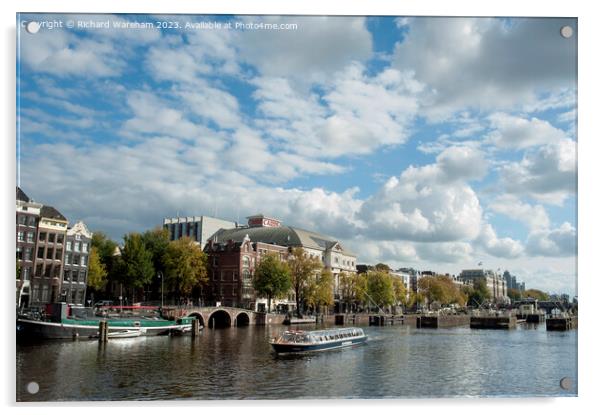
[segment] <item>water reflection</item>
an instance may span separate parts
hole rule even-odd
[[[271,399],[361,397],[509,396],[576,395],[577,381],[568,392],[559,388],[559,380],[566,375],[576,380],[576,360],[577,332],[546,332],[545,327],[527,326],[511,331],[471,330],[467,328],[429,330],[419,330],[406,326],[364,328],[370,341],[350,349],[329,351],[311,355],[279,356],[272,353],[268,341],[284,329],[277,326],[251,327],[205,330],[197,337],[146,337],[112,340],[105,344],[93,341],[53,342],[38,344],[22,344],[17,346],[17,400],[88,400],[225,399],[258,398]],[[28,394],[25,387],[30,380],[40,383],[40,391],[35,395]]]

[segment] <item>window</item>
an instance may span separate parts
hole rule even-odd
[[[76,303],[76,290],[72,290],[71,293],[70,298],[71,296],[71,298],[70,302],[72,303]]]
[[[18,238],[17,238],[19,242],[23,242],[24,240],[24,232],[20,231],[18,233]]]
[[[83,284],[86,280],[86,272],[82,270],[82,271],[79,272],[79,279],[78,281]]]
[[[34,239],[34,232],[28,232],[27,235],[27,242],[32,243],[33,243]]]
[[[41,258],[40,259],[44,258],[44,247],[39,247],[38,250],[37,254],[37,258]]]
[[[29,261],[31,261],[32,257],[32,254],[33,248],[29,247],[30,248],[25,248],[24,253],[24,260]]]
[[[64,281],[66,282],[70,282],[71,280],[71,270],[65,270],[64,273]]]
[[[37,266],[36,264],[35,276],[40,277],[42,276],[43,265],[42,264],[38,264]]]
[[[28,221],[29,226],[34,226],[34,228],[36,224],[36,220],[34,216],[30,216]]]
[[[79,242],[75,242],[73,246],[73,250],[77,252],[81,251],[80,250],[80,244]],[[77,240],[77,235],[76,238]]]
[[[54,243],[55,241],[56,234],[53,233],[49,233],[48,236],[48,242],[50,243]]]
[[[224,271],[220,271],[220,280],[223,281],[224,279]]]
[[[213,278],[213,280],[217,280],[217,272],[215,271],[212,272]]]
[[[251,276],[251,275],[248,269],[244,269],[246,270],[243,270],[242,274],[243,280],[249,280]]]
[[[62,249],[57,249],[56,251],[55,260],[62,260],[63,256],[63,252]]]
[[[32,298],[34,302],[38,302],[40,301],[40,297],[39,299],[40,293],[39,286],[38,284],[34,284],[32,288]]]
[[[66,249],[67,251],[71,251],[72,249],[72,241],[67,241],[66,245]]]
[[[86,242],[82,243],[82,252],[88,252],[88,243],[84,243]]]
[[[65,261],[64,261],[66,265],[67,265],[71,264],[71,255],[70,253],[66,253],[65,256]]]
[[[16,250],[16,259],[18,260],[22,260],[23,258],[23,256],[22,247],[17,247]]]
[[[39,241],[46,241],[46,232],[40,232],[39,235]]]
[[[64,240],[64,235],[62,234],[58,234],[57,237],[57,242],[58,244],[62,244]]]
[[[243,267],[247,267],[248,268],[250,264],[250,261],[248,256],[243,256]]]
[[[27,220],[27,217],[23,215],[19,215],[17,216],[18,222],[18,224],[23,225],[25,225]]]
[[[77,241],[81,240],[81,236],[80,234],[76,234],[75,236],[75,240]]]
[[[73,260],[72,264],[75,266],[79,265],[80,261],[80,256],[78,255],[73,255]]]
[[[47,285],[43,285],[42,288],[41,302],[46,303],[49,301],[49,288]]]
[[[87,256],[83,255],[82,255],[80,259],[80,266],[85,267],[87,264]]]
[[[46,259],[53,259],[54,257],[54,249],[50,248],[48,248],[46,252]]]
[[[53,267],[53,277],[56,278],[60,278],[60,274],[61,268],[60,266],[55,266],[57,267]]]
[[[31,268],[27,267],[25,269],[24,267],[22,272],[23,280],[26,281],[30,280],[30,278]]]
[[[52,270],[52,268],[49,264],[49,266],[45,267],[44,273],[44,277],[49,278],[50,278]]]

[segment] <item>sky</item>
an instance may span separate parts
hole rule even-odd
[[[93,231],[101,231],[119,241],[126,232],[143,231],[162,224],[163,217],[207,215],[240,222],[259,212],[292,225],[330,235],[357,254],[359,263],[385,262],[393,267],[407,267],[453,274],[469,267],[508,270],[529,288],[576,295],[577,214],[577,135],[576,20],[555,18],[493,18],[262,16],[39,15],[20,14],[21,21],[62,22],[59,28],[45,22],[36,34],[18,30],[17,89],[17,182],[32,199],[57,207],[72,223],[82,219]],[[108,22],[109,28],[77,28],[77,22]],[[116,28],[128,22],[154,22],[151,28]],[[571,25],[574,35],[564,39],[559,28]],[[201,23],[219,23],[220,28],[199,28]]]

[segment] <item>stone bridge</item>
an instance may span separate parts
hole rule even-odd
[[[262,325],[266,325],[266,313],[260,313],[245,309],[230,307],[175,307],[173,308],[165,307],[164,314],[170,317],[183,317],[185,316],[194,317],[200,320],[200,325],[211,329],[237,326]]]

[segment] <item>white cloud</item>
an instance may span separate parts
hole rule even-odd
[[[242,59],[257,68],[262,76],[273,77],[285,76],[302,83],[315,81],[323,82],[330,78],[332,73],[341,70],[353,61],[364,61],[372,56],[372,36],[367,29],[364,17],[310,16],[247,16],[239,18],[245,22],[280,24],[294,23],[298,25],[298,30],[280,30],[276,32],[269,30],[251,30],[241,31],[236,34],[236,41]]]
[[[477,241],[484,251],[493,256],[499,258],[515,258],[520,256],[524,253],[524,248],[520,242],[516,241],[509,237],[499,238],[493,228],[490,224],[484,224],[481,230],[481,233],[478,238]]]
[[[574,88],[576,76],[576,38],[566,39],[559,35],[559,28],[564,25],[575,25],[575,19],[519,18],[506,19],[467,18],[413,18],[406,27],[410,30],[396,46],[393,59],[395,67],[414,71],[418,80],[428,85],[429,94],[424,97],[424,112],[432,118],[446,118],[454,112],[469,107],[481,110],[488,110],[510,108],[516,105],[532,105],[539,101],[538,92],[546,89],[551,95],[561,94],[569,88]]]
[[[549,228],[550,224],[549,218],[545,209],[542,205],[532,205],[522,202],[519,198],[514,195],[504,195],[496,198],[488,207],[488,208],[497,213],[501,213],[511,219],[517,220],[523,223],[531,230],[544,229]]]
[[[527,252],[532,255],[537,256],[551,256],[555,257],[562,256],[572,256],[577,254],[577,236],[576,229],[570,223],[566,222],[556,229],[550,229],[536,230],[529,235],[527,242]]]
[[[576,155],[576,143],[568,138],[526,152],[521,162],[514,162],[503,165],[500,171],[501,183],[508,193],[527,195],[545,203],[561,205],[568,196],[576,191],[577,170]]]
[[[503,113],[495,113],[489,116],[490,125],[494,130],[488,135],[487,139],[500,148],[519,149],[524,149],[529,147],[547,144],[553,144],[566,138],[566,134],[563,131],[552,126],[549,122],[535,118],[527,119]]]
[[[410,167],[403,172],[399,178],[393,177],[377,192],[365,202],[359,214],[361,219],[367,224],[366,233],[377,239],[393,240],[398,239],[435,242],[456,241],[466,239],[474,239],[480,231],[482,211],[478,198],[472,188],[461,180],[482,172],[458,168],[458,162],[463,156],[472,161],[474,153],[451,150],[447,154],[438,158],[438,163],[419,167]]]

